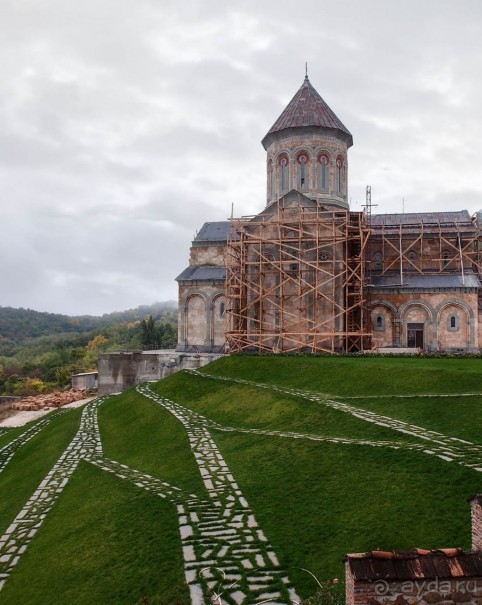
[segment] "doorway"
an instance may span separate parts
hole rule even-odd
[[[423,349],[424,345],[424,323],[407,323],[407,348],[418,348]]]

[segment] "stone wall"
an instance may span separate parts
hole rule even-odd
[[[408,280],[411,275],[417,275],[424,272],[433,274],[442,271],[446,274],[461,274],[461,269],[457,243],[457,233],[447,227],[443,232],[443,241],[439,234],[426,234],[422,240],[413,247],[413,241],[417,236],[414,232],[408,235],[404,234],[402,238],[402,250],[407,251],[403,261],[403,273]],[[397,274],[399,270],[400,241],[398,228],[392,227],[392,234],[382,238],[380,231],[372,228],[371,236],[366,251],[368,266],[373,276],[384,274],[389,275]],[[468,258],[464,258],[463,267],[466,273],[472,273],[472,266]],[[464,237],[468,240],[475,235],[470,227],[466,227]]]
[[[225,339],[224,333],[226,328],[225,319],[225,306],[224,283],[200,283],[195,282],[190,285],[179,285],[178,336],[177,351],[196,352],[223,352]]]
[[[293,189],[297,190],[308,197],[342,206],[347,208],[347,177],[348,171],[346,142],[336,137],[321,133],[316,129],[309,135],[304,128],[299,133],[294,129],[294,134],[290,136],[277,137],[267,150],[267,203],[269,204],[277,200],[284,194]],[[326,186],[322,189],[320,173],[320,159],[322,155],[327,158],[327,165]],[[299,155],[304,155],[307,159],[305,179],[304,185],[300,184],[299,167]],[[281,170],[280,161],[285,156],[288,163],[288,172],[284,190],[281,186]],[[336,160],[339,156],[343,159],[342,180],[341,192],[338,188]]]
[[[99,378],[99,395],[122,392],[143,382],[159,380],[168,376],[173,373],[184,369],[199,368],[223,356],[214,354],[181,354],[172,350],[143,352],[141,351],[127,352],[102,353],[99,358],[98,366]]]
[[[190,258],[189,262],[190,266],[201,266],[205,265],[210,266],[224,266],[224,262],[225,244],[211,244],[203,241],[201,245],[195,242],[194,241],[190,251]]]
[[[423,605],[440,603],[440,605],[479,605],[482,601],[482,576],[475,577],[467,576],[456,578],[427,578],[392,581],[388,580],[376,580],[360,582],[354,582],[347,572],[346,593],[346,605],[415,605],[419,603]]]
[[[378,292],[374,287],[371,293],[370,302],[373,343],[380,347],[407,347],[407,324],[412,323],[424,323],[424,351],[456,352],[479,352],[480,343],[479,334],[478,292],[458,290],[439,292],[413,292],[405,293],[392,289]],[[455,325],[450,321],[453,316]]]
[[[472,547],[473,551],[482,551],[482,495],[479,494],[470,499],[471,507]]]

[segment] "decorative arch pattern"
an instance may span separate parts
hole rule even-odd
[[[318,182],[319,187],[323,190],[329,190],[329,168],[331,157],[329,153],[325,151],[321,151],[323,152],[318,153],[317,159],[318,165],[318,171],[319,175]]]
[[[279,180],[279,187],[280,193],[286,193],[289,188],[289,156],[285,153],[283,153],[278,156],[277,164],[278,162]]]
[[[296,155],[297,180],[298,188],[301,190],[309,188],[309,176],[310,154],[305,150],[300,150]]]
[[[394,335],[395,320],[398,315],[397,308],[389,302],[381,300],[376,300],[370,305],[371,319],[372,319],[373,343],[378,347],[392,347],[395,343],[395,333]]]
[[[438,339],[437,343],[440,350],[468,350],[475,349],[475,315],[473,309],[464,301],[454,298],[450,298],[445,300],[436,307],[438,329]]]
[[[338,155],[336,159],[336,190],[339,195],[343,194],[344,188],[344,181],[345,161],[342,155]]]

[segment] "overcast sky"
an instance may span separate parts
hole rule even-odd
[[[214,0],[2,0],[0,4],[0,110],[1,262],[0,305],[71,314],[99,314],[178,297],[175,278],[187,265],[190,241],[205,221],[226,220],[232,209],[237,216],[259,212],[265,205],[265,154],[260,141],[303,82],[306,60],[311,83],[353,134],[354,145],[349,154],[349,195],[352,209],[359,210],[369,183],[377,212],[400,212],[405,197],[405,212],[467,209],[472,213],[482,207],[482,8],[481,0],[307,0],[222,1]]]

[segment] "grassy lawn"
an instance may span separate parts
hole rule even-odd
[[[57,417],[28,442],[17,450],[11,460],[0,474],[0,535],[7,528],[75,435],[79,425],[81,409],[73,409]]]
[[[306,568],[321,579],[344,578],[343,556],[347,553],[378,549],[436,548],[457,546],[470,548],[470,514],[466,498],[480,490],[480,477],[478,473],[412,452],[393,451],[376,448],[293,441],[279,438],[212,432],[241,489],[254,511],[260,524],[302,596],[307,597],[315,591],[316,587],[310,576],[297,568]]]
[[[10,577],[1,594],[2,605],[26,603],[92,605],[142,604],[142,597],[146,597],[148,605],[189,604],[188,591],[184,584],[181,550],[175,508],[164,501],[82,461],[53,509]]]
[[[482,397],[473,397],[407,398],[400,399],[396,398],[362,399],[349,400],[348,403],[369,410],[436,430],[448,435],[478,443],[482,443]]]
[[[9,429],[4,433],[0,434],[0,448],[4,447],[9,442],[20,434],[35,423],[30,423],[24,427],[14,428]]]
[[[417,439],[355,418],[346,413],[299,397],[286,395],[275,391],[204,378],[181,372],[155,384],[152,388],[155,392],[187,407],[225,426],[248,428],[283,430],[342,437],[418,443]]]
[[[470,513],[466,499],[481,490],[481,475],[476,471],[413,451],[337,444],[210,430],[261,527],[303,598],[313,594],[317,587],[310,576],[298,568],[307,568],[321,579],[344,578],[343,557],[346,553],[378,549],[470,547]],[[133,605],[140,603],[175,605],[190,603],[185,585],[176,512],[171,504],[82,461],[1,592],[1,603],[56,603]],[[461,438],[480,441],[482,397],[390,399],[391,394],[476,392],[482,389],[482,365],[479,359],[284,358],[286,357],[232,357],[214,362],[204,372],[331,394],[340,400],[353,395],[387,395],[378,399],[344,399],[347,403]],[[416,442],[414,438],[374,425],[318,403],[266,389],[204,378],[180,372],[152,386],[159,393],[226,426],[294,431],[352,438]],[[107,399],[98,410],[104,455],[206,498],[207,494],[183,425],[162,407],[133,390]],[[0,532],[8,526],[73,437],[79,425],[80,409],[60,416],[22,447],[0,475]],[[0,436],[0,445],[20,434],[25,428]]]
[[[144,472],[203,497],[208,496],[203,484],[183,426],[168,412],[159,405],[139,394],[133,389],[121,395],[112,397],[99,407],[99,424],[104,454],[107,457],[130,466],[135,469]]]
[[[38,422],[44,419],[49,417],[48,413],[47,415],[35,420],[28,423],[23,426],[10,428],[3,434],[0,434],[0,448],[1,448],[33,426]]]
[[[299,388],[335,395],[366,395],[474,392],[482,392],[482,359],[446,358],[386,358],[364,357],[359,358],[339,357],[323,357],[233,356],[214,362],[202,371],[223,376],[238,377],[254,381]]]

